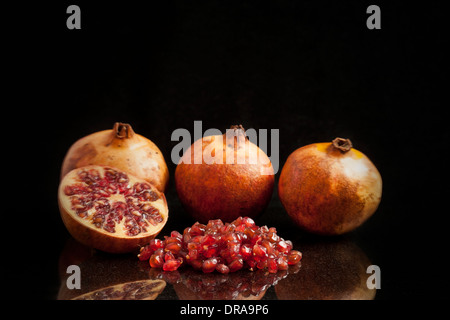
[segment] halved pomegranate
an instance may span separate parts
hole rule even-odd
[[[84,244],[103,251],[114,253],[130,252],[147,243],[159,233],[167,221],[168,217],[168,208],[165,196],[149,183],[112,167],[92,165],[72,170],[61,181],[58,193],[58,201],[62,219],[69,232],[75,239]]]

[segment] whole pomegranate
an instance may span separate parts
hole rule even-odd
[[[194,142],[191,146],[183,155],[175,171],[175,180],[176,188],[179,198],[185,209],[194,219],[204,223],[212,219],[220,219],[227,223],[241,216],[255,217],[265,209],[271,199],[274,183],[274,171],[269,158],[259,147],[248,140],[243,126],[233,126],[225,134],[205,137]]]
[[[60,184],[58,192],[58,201],[62,219],[70,234],[79,242],[86,245],[106,252],[117,253],[131,252],[148,243],[161,231],[168,219],[168,209],[166,200],[164,195],[148,182],[121,171],[115,168],[103,166],[87,166],[70,171],[65,175]]]
[[[128,124],[116,122],[112,130],[100,131],[86,136],[80,139],[73,144],[68,151],[63,162],[61,172],[61,179],[73,169],[89,165],[98,165],[111,166],[145,180],[153,184],[159,191],[164,192],[168,183],[169,175],[167,166],[163,156],[159,148],[150,140],[134,132],[131,126]]]
[[[377,209],[381,199],[382,189],[382,180],[380,174],[374,165],[364,154],[353,148],[349,139],[336,138],[332,143],[318,143],[305,146],[294,151],[288,158],[281,171],[278,188],[279,197],[288,214],[297,225],[309,232],[324,235],[336,235],[345,233],[355,229],[367,220]]]

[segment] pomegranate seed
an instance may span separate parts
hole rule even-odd
[[[229,267],[227,265],[223,264],[217,264],[216,269],[219,272],[223,274],[228,274],[230,271]]]
[[[210,258],[206,260],[205,260],[202,265],[202,270],[204,273],[208,273],[213,272],[216,268],[218,262],[216,258]]]
[[[182,241],[183,237],[183,235],[182,235],[177,231],[172,231],[171,233],[171,237],[174,238],[179,239],[177,240]]]
[[[276,273],[278,271],[277,260],[276,262],[275,258],[269,258],[267,261],[267,266],[269,273]]]
[[[220,219],[211,220],[205,225],[198,222],[190,227],[184,229],[183,234],[173,230],[163,241],[156,239],[152,240],[149,245],[142,249],[138,259],[144,260],[148,258],[149,254],[153,252],[150,258],[150,266],[157,268],[161,268],[165,271],[177,270],[184,261],[196,270],[202,270],[205,274],[216,271],[224,274],[237,271],[245,267],[251,270],[262,269],[267,270],[271,275],[281,270],[286,271],[290,265],[298,264],[302,257],[300,252],[292,249],[292,242],[279,237],[276,233],[276,228],[264,226],[259,228],[253,220],[247,217],[240,217],[231,223],[224,224]]]
[[[287,270],[288,268],[288,261],[286,257],[284,256],[282,256],[277,259],[277,261],[278,269],[281,270]]]
[[[150,258],[149,262],[151,267],[155,268],[159,268],[163,267],[164,263],[164,260],[162,256],[161,255],[153,254]]]
[[[274,249],[273,244],[267,240],[262,240],[261,245],[262,246],[264,247],[269,255],[273,253]]]
[[[165,250],[165,251],[169,251],[174,254],[176,254],[180,252],[181,248],[181,244],[177,243],[170,243],[166,245]]]
[[[251,228],[255,227],[255,223],[254,220],[248,217],[244,217],[243,219],[242,217],[242,223],[246,225],[246,227]]]
[[[203,261],[199,259],[197,259],[189,261],[189,264],[196,270],[201,270],[203,265]]]
[[[175,257],[173,253],[169,251],[165,253],[164,257],[164,261],[166,262],[171,260],[175,260]]]
[[[162,240],[158,239],[154,239],[150,241],[149,245],[152,250],[155,251],[160,248],[164,248],[164,245]]]
[[[234,272],[241,269],[243,266],[243,260],[242,258],[238,258],[234,260],[228,265],[230,272]]]
[[[243,244],[240,249],[240,253],[245,260],[247,260],[251,257],[253,252],[252,251],[252,247],[248,244]]]
[[[266,248],[261,245],[257,244],[256,243],[253,247],[253,255],[255,260],[259,261],[264,259],[268,257],[267,250]]]
[[[194,249],[190,249],[188,252],[189,259],[193,260],[197,260],[199,256],[198,250]]]
[[[154,251],[151,249],[150,245],[148,245],[146,246],[141,248],[140,253],[138,255],[139,260],[144,261],[148,260],[150,258]]]
[[[205,258],[210,258],[216,256],[219,250],[218,245],[214,244],[216,245],[212,245],[208,247],[204,246],[203,255]],[[206,249],[204,248],[206,247]]]
[[[302,255],[299,251],[295,250],[291,250],[289,254],[288,255],[288,264],[290,265],[294,265],[298,263],[302,259]]]
[[[163,266],[163,270],[166,271],[173,271],[178,269],[182,263],[183,261],[183,259],[181,257],[177,259],[172,259],[165,262],[164,262]]]

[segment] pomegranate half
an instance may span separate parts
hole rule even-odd
[[[324,235],[337,235],[352,231],[366,221],[377,209],[381,199],[382,189],[382,181],[381,176],[374,164],[361,152],[353,148],[349,139],[336,138],[332,143],[321,143],[311,144],[298,149],[289,156],[280,174],[278,189],[279,197],[288,214],[297,225],[309,232]]]
[[[175,171],[175,180],[176,188],[179,198],[185,209],[194,219],[203,223],[213,219],[220,219],[225,222],[230,222],[241,216],[255,217],[267,207],[272,195],[274,183],[274,171],[269,158],[258,146],[249,141],[242,126],[233,126],[224,134],[205,137],[194,142],[191,146],[183,155]]]
[[[61,177],[62,178],[73,169],[89,165],[102,165],[114,167],[121,170],[148,181],[156,187],[159,191],[164,192],[168,184],[169,174],[165,160],[159,148],[150,140],[134,132],[130,124],[116,122],[112,130],[105,130],[90,134],[76,141],[69,149],[62,164]]]
[[[66,174],[60,184],[58,192],[58,201],[62,219],[70,234],[77,240],[83,244],[106,252],[117,253],[131,252],[146,244],[156,236],[164,226],[168,218],[168,206],[164,195],[148,182],[114,168],[106,166],[97,166],[93,165],[75,169]]]

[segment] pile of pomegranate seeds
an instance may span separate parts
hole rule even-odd
[[[278,236],[275,228],[261,227],[256,226],[254,221],[248,217],[240,217],[231,223],[224,223],[219,219],[210,221],[205,225],[198,222],[184,230],[183,234],[173,230],[170,236],[165,236],[165,240],[154,239],[146,246],[142,248],[138,256],[141,261],[148,260],[152,268],[161,268],[165,271],[173,271],[178,269],[181,265],[188,264],[197,270],[202,270],[205,274],[216,270],[223,274],[237,271],[243,268],[247,268],[252,271],[256,269],[266,269],[271,273],[275,273],[279,270],[287,270],[289,265],[295,265],[299,263],[302,257],[301,252],[292,249],[292,242]]]

